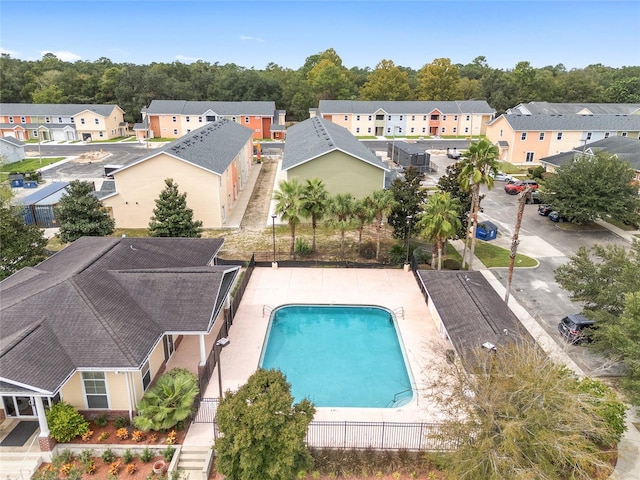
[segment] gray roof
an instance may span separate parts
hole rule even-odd
[[[12,136],[8,136],[6,137],[0,138],[0,141],[2,141],[10,144],[17,147],[20,147],[25,145],[25,143]]]
[[[114,172],[114,174],[164,153],[168,154],[220,175],[224,173],[234,159],[252,137],[254,131],[237,123],[225,119],[221,119],[205,125],[156,150],[152,153]]]
[[[114,180],[104,180],[99,191],[90,192],[99,199],[102,199],[115,193],[116,193],[116,188]]]
[[[2,115],[23,116],[72,116],[80,113],[86,110],[90,110],[102,116],[106,116],[110,115],[114,108],[120,108],[116,105],[106,104],[38,104],[16,103],[2,103],[0,106],[0,112]]]
[[[153,100],[146,110],[147,115],[167,114],[180,115],[202,115],[209,110],[219,115],[227,116],[231,115],[235,115],[239,116],[243,115],[266,116],[273,117],[276,110],[274,101],[243,101],[239,102],[223,101],[195,101],[173,100]]]
[[[44,186],[28,196],[16,199],[17,202],[24,205],[31,205],[36,204],[55,195],[59,200],[59,196],[66,192],[69,182],[55,182]],[[53,204],[58,202],[54,202]]]
[[[575,159],[576,155],[587,154],[592,154],[599,151],[602,151],[614,154],[620,159],[629,162],[631,168],[640,172],[640,140],[626,137],[616,136],[593,142],[585,146],[577,146],[571,151],[562,153],[541,159],[541,162],[559,166]]]
[[[287,170],[301,164],[333,151],[341,151],[383,170],[388,170],[382,161],[358,140],[346,129],[320,117],[313,117],[291,127],[287,130],[287,139],[284,150],[282,169]]]
[[[474,114],[474,113],[491,115],[495,113],[495,109],[491,108],[486,101],[467,100],[463,101],[362,101],[340,100],[320,100],[318,111],[322,114],[375,114],[380,109],[389,114],[428,114],[435,110],[439,111],[443,114]]]
[[[493,123],[503,116],[515,131],[609,131],[613,132],[620,131],[626,131],[631,132],[640,131],[640,115],[533,115],[503,114],[492,122]]]
[[[602,115],[606,114],[615,115],[627,115],[640,112],[640,104],[591,103],[552,103],[551,102],[531,102],[518,105],[512,109],[508,109],[506,113],[539,115],[568,115],[577,114],[580,112],[587,111],[595,115]]]
[[[76,369],[138,369],[165,333],[207,333],[222,307],[239,267],[210,266],[223,243],[222,239],[83,237],[35,267],[26,268],[0,282],[2,327],[0,334],[0,381],[49,394],[57,391]]]
[[[458,355],[465,359],[473,359],[473,355],[486,341],[498,347],[514,339],[533,340],[519,320],[485,278],[481,272],[439,271],[419,270],[418,274],[425,288],[430,301],[436,308],[444,325],[448,335]],[[505,328],[509,334],[504,333]]]

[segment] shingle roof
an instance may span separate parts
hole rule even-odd
[[[164,153],[171,155],[220,175],[224,172],[254,134],[252,130],[234,122],[224,119],[220,119],[195,130],[184,136],[156,150],[152,153],[118,170],[114,174]]]
[[[102,116],[106,116],[110,115],[114,108],[119,106],[111,104],[38,104],[16,103],[2,103],[0,106],[0,114],[5,115],[30,116],[43,115],[53,116],[57,115],[68,116],[72,116],[77,114],[86,110],[92,111]]]
[[[433,271],[419,270],[418,274],[423,283],[430,301],[437,309],[449,337],[459,356],[472,359],[474,353],[487,341],[498,347],[515,338],[533,340],[519,320],[480,272]],[[509,334],[504,333],[505,328]]]
[[[603,103],[561,103],[539,102],[528,102],[530,103],[520,104],[509,110],[505,113],[541,115],[569,115],[578,114],[582,112],[589,112],[595,115],[609,114],[614,115],[627,115],[636,113],[640,111],[640,104],[625,104]]]
[[[16,199],[17,203],[25,205],[32,205],[37,203],[61,191],[65,191],[69,184],[69,182],[55,182],[40,188],[33,193],[25,197]]]
[[[333,151],[341,151],[345,153],[384,170],[388,170],[381,160],[351,134],[348,130],[320,117],[313,117],[293,126],[288,129],[283,158],[282,169],[286,170]]]
[[[631,168],[640,171],[640,140],[618,136],[614,136],[587,144],[586,146],[577,146],[571,151],[562,153],[541,159],[541,162],[549,163],[558,166],[570,161],[573,161],[576,155],[580,155],[584,152],[588,154],[594,153],[598,151],[602,151],[614,154],[620,159],[629,162]]]
[[[195,101],[173,100],[153,100],[145,112],[149,115],[165,114],[182,115],[203,115],[206,111],[211,111],[217,114],[226,116],[235,115],[273,116],[276,109],[274,101],[242,101],[238,102],[224,101]]]
[[[25,143],[11,136],[7,136],[7,137],[0,138],[0,141],[2,141],[10,144],[17,147],[20,147],[25,145]]]
[[[222,307],[238,267],[209,266],[224,242],[220,239],[83,237],[35,267],[21,270],[0,283],[2,298],[1,312],[3,327],[0,334],[0,375],[2,381],[48,393],[55,392],[76,369],[86,368],[111,369],[138,369],[165,332],[206,333]]]
[[[505,114],[497,118],[503,117],[511,126],[516,131],[630,131],[640,131],[640,115],[533,115]]]
[[[491,108],[486,101],[464,100],[466,101],[362,101],[340,100],[320,100],[318,111],[322,114],[373,114],[379,110],[383,111],[390,114],[428,114],[435,110],[439,111],[443,114],[469,114],[474,113],[491,114],[495,114],[495,109]]]

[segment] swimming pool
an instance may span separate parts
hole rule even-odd
[[[260,367],[267,369],[275,368],[283,371],[292,387],[292,393],[297,402],[307,397],[319,407],[367,407],[384,408],[397,407],[408,403],[413,397],[412,382],[394,316],[388,309],[370,306],[321,305],[286,305],[275,309],[272,313],[260,359]]]

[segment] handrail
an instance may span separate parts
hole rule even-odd
[[[272,307],[268,305],[263,305],[262,316],[264,319],[265,313],[270,313],[272,310],[273,312],[273,307]]]
[[[393,398],[387,405],[387,407],[393,406],[396,402],[397,400],[397,396],[402,394],[413,390],[413,388],[411,387],[409,388],[404,390],[396,393]]]
[[[404,310],[402,306],[401,306],[394,309],[393,312],[396,316],[401,316],[401,317],[404,321]]]
[[[19,472],[20,478],[24,480],[23,473],[23,466],[27,458],[31,453],[31,449],[32,449],[35,442],[35,441],[39,439],[39,435],[37,434],[32,441],[23,458],[20,464],[19,468]]]

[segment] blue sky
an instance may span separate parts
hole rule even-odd
[[[391,59],[397,65],[418,69],[435,58],[448,57],[455,63],[469,63],[477,56],[484,55],[491,67],[509,69],[521,61],[529,61],[535,68],[562,63],[569,69],[600,63],[609,66],[640,65],[640,4],[639,0],[601,1],[415,1],[265,0],[261,1],[161,0],[60,1],[0,0],[0,51],[16,58],[34,60],[49,50],[65,60],[94,60],[105,56],[118,63],[147,64],[153,62],[194,61],[198,59],[212,63],[233,63],[245,67],[262,69],[270,62],[293,69],[301,67],[307,57],[333,47],[347,67],[374,67],[381,59]]]

